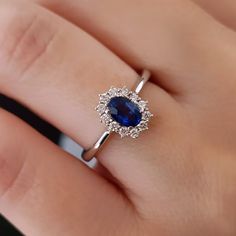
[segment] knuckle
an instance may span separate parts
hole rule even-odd
[[[0,50],[0,54],[0,66],[3,66],[4,70],[12,75],[13,70],[15,76],[12,77],[20,78],[39,60],[47,51],[48,46],[50,45],[56,33],[56,28],[50,19],[46,14],[42,14],[38,8],[35,9],[33,6],[29,5],[19,6],[19,4],[15,4],[18,6],[12,6],[8,4],[5,8],[3,16],[0,16],[3,18],[1,27],[3,32],[0,38]]]
[[[30,170],[28,166],[27,156],[24,150],[23,145],[17,145],[19,142],[19,135],[15,135],[18,125],[15,118],[11,115],[1,109],[0,110],[0,131],[2,135],[0,142],[0,203],[1,201],[0,207],[4,206],[3,201],[6,199],[18,200],[23,197],[32,185],[33,177],[33,171]]]

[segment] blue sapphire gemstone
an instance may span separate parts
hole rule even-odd
[[[141,121],[142,119],[142,115],[138,106],[138,105],[133,102],[129,99],[125,97],[112,97],[107,106],[109,110],[111,117],[122,126],[129,127],[129,126],[134,127],[138,125]]]

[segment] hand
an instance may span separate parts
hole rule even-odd
[[[98,101],[98,94],[104,92],[112,86],[121,87],[125,85],[130,88],[135,84],[137,76],[135,70],[146,68],[152,71],[152,80],[144,87],[141,96],[144,100],[148,100],[150,109],[154,116],[150,123],[150,129],[144,133],[136,140],[114,136],[98,156],[99,166],[96,170],[92,170],[56,146],[17,118],[2,109],[0,113],[0,212],[21,230],[25,235],[36,236],[48,235],[53,236],[63,235],[101,236],[200,236],[232,236],[236,234],[236,140],[236,34],[232,26],[235,21],[236,3],[228,0],[232,14],[225,14],[223,1],[221,9],[211,8],[210,2],[201,1],[202,9],[195,3],[185,0],[114,1],[102,0],[98,1],[68,0],[23,1],[1,0],[0,5],[0,92],[23,104],[60,129],[86,148],[91,146],[104,129],[94,108]],[[210,16],[207,11],[215,17]]]

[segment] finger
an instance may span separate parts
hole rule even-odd
[[[217,19],[221,22],[234,30],[236,30],[236,3],[234,0],[230,0],[220,1],[216,3],[216,1],[212,0],[195,0],[193,1],[200,5],[203,9],[207,11],[211,14]]]
[[[0,143],[0,212],[21,230],[26,235],[99,235],[100,230],[107,235],[113,229],[117,223],[121,226],[121,221],[125,223],[131,223],[132,220],[127,218],[129,214],[129,206],[125,199],[113,186],[93,172],[83,164],[67,154],[60,149],[17,118],[0,109],[0,128],[2,137]],[[87,227],[92,224],[94,227]]]
[[[33,0],[42,4],[73,22],[88,31],[111,49],[127,62],[135,68],[139,68],[146,67],[152,70],[156,82],[168,91],[183,94],[187,92],[191,93],[205,81],[210,79],[215,81],[216,73],[209,70],[213,58],[217,57],[221,58],[222,54],[235,44],[235,35],[230,32],[202,10],[195,4],[187,0],[177,1],[173,0],[143,1],[141,0],[137,2],[124,0],[118,1],[101,0],[97,1],[79,1],[71,0],[67,1],[59,0]],[[215,65],[214,69],[223,67],[220,62]]]
[[[0,65],[1,69],[0,76],[0,81],[1,91],[26,105],[38,113],[55,125],[76,139],[81,136],[80,143],[85,146],[91,143],[91,137],[103,131],[103,127],[97,118],[97,114],[94,110],[98,100],[98,94],[105,91],[111,86],[124,87],[122,86],[132,87],[136,82],[137,78],[137,74],[113,54],[86,33],[40,7],[30,4],[23,4],[11,3],[7,1],[2,1],[1,14],[1,33]],[[161,92],[158,96],[163,96]],[[29,10],[21,11],[26,8]]]
[[[107,90],[110,86],[121,87],[125,85],[130,88],[136,83],[137,75],[132,69],[112,53],[83,31],[48,11],[34,4],[5,1],[1,1],[0,16],[0,27],[1,31],[0,40],[1,44],[0,49],[0,90],[7,95],[19,101],[51,123],[86,148],[90,147],[103,132],[105,127],[100,123],[97,113],[94,108],[98,102],[98,94]],[[141,154],[136,147],[152,149],[148,142],[150,138],[155,139],[157,130],[161,133],[160,127],[156,125],[156,119],[164,121],[168,124],[171,120],[175,120],[176,102],[169,94],[151,83],[147,83],[142,93],[143,100],[153,100],[150,104],[150,110],[156,115],[152,122],[152,130],[148,139],[145,134],[136,142],[129,140],[122,140],[117,137],[105,148],[106,152],[101,152],[99,158],[104,166],[121,182],[130,178],[132,182],[137,181],[131,174],[128,167],[132,168],[132,164],[135,158],[139,163]]]
[[[0,27],[2,32],[0,41],[2,42],[0,53],[1,59],[0,64],[1,70],[0,74],[1,78],[0,83],[2,92],[25,104],[64,131],[69,132],[72,137],[76,137],[80,136],[80,143],[85,146],[91,143],[91,137],[103,130],[103,127],[97,118],[97,114],[94,110],[98,99],[98,94],[105,91],[111,86],[123,86],[132,87],[135,83],[137,79],[137,74],[109,51],[88,35],[65,21],[43,9],[33,5],[21,4],[5,2],[3,0],[1,10],[1,23]],[[22,8],[28,8],[27,12],[22,12]]]

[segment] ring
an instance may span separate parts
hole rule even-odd
[[[141,132],[148,129],[148,123],[153,114],[149,111],[148,106],[148,102],[141,99],[138,95],[147,81],[150,79],[151,73],[147,70],[143,70],[142,74],[138,77],[138,82],[134,91],[130,91],[127,87],[119,88],[111,87],[108,91],[104,93],[99,95],[99,103],[95,110],[99,113],[101,122],[106,125],[106,130],[92,147],[82,152],[82,158],[86,161],[90,161],[101,149],[104,144],[108,139],[113,132],[117,133],[123,138],[128,136],[132,138],[137,138]]]

